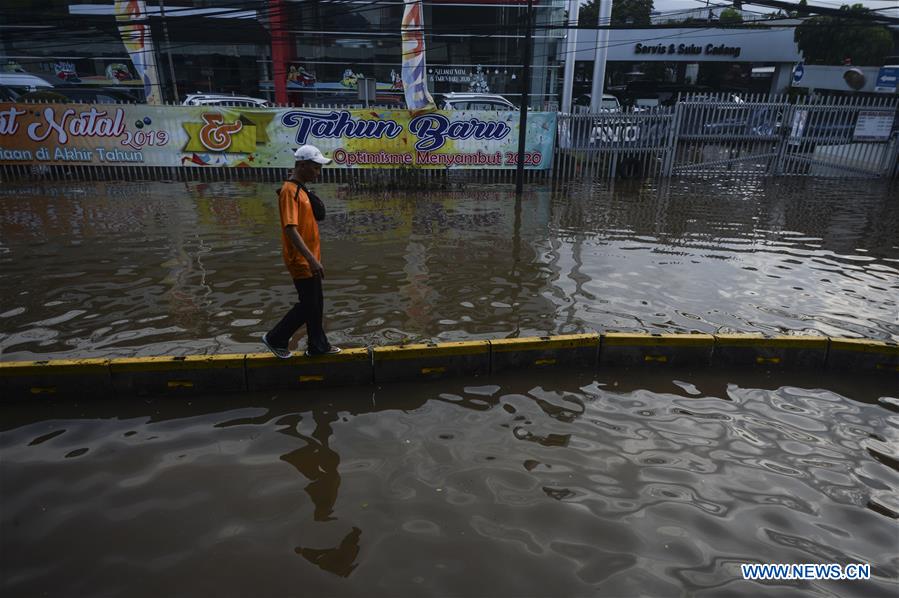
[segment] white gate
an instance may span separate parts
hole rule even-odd
[[[604,112],[593,114],[561,114],[558,123],[558,146],[554,173],[557,178],[633,176],[715,176],[720,175],[775,176],[807,176],[845,178],[886,178],[899,176],[899,120],[896,97],[876,98],[849,97],[816,99],[801,98],[796,104],[784,96],[685,95],[672,107],[636,112]]]

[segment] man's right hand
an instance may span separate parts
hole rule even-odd
[[[311,259],[307,259],[313,276],[315,277],[319,277],[324,280],[324,272],[322,264],[318,260],[313,257],[309,258]]]

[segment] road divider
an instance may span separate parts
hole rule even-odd
[[[268,353],[147,357],[135,358],[0,362],[0,395],[4,400],[49,397],[95,398],[130,396],[188,396],[229,392],[311,388],[432,379],[456,376],[478,376],[519,369],[533,372],[549,368],[592,370],[610,367],[655,368],[749,367],[767,370],[795,368],[810,370],[832,369],[862,373],[899,374],[899,344],[888,341],[832,338],[821,336],[766,336],[759,334],[659,334],[607,332],[538,337],[404,345],[349,349],[333,355],[279,359]]]
[[[618,366],[696,366],[709,364],[714,346],[715,338],[708,334],[657,334],[635,333],[607,333],[602,335],[602,341],[599,359],[599,367]]]
[[[372,350],[374,381],[379,383],[406,380],[433,379],[451,376],[470,375],[476,376],[490,373],[490,341],[465,341],[456,342],[377,347]]]

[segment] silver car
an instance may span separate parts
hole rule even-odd
[[[502,96],[497,94],[467,93],[455,92],[437,96],[435,101],[439,109],[448,110],[483,110],[502,111],[519,110],[517,106]]]
[[[188,94],[182,104],[186,106],[220,106],[265,108],[271,106],[267,100],[247,96],[243,96],[220,94],[209,94],[198,93],[194,94]]]

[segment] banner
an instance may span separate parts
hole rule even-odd
[[[424,35],[423,30],[423,10],[420,0],[405,0],[405,7],[402,22],[402,79],[407,107],[413,111],[427,111],[435,108],[433,99],[427,90]]]
[[[403,110],[204,107],[125,105],[20,104],[0,103],[0,164],[97,165],[292,168],[292,149],[307,143],[315,145],[335,161],[325,168],[470,168],[513,169],[517,164],[519,117],[518,111],[437,111],[421,114]],[[556,129],[556,113],[529,112],[525,164],[528,169],[550,169]]]
[[[138,76],[143,82],[146,104],[161,104],[161,94],[158,74],[149,23],[144,0],[116,0],[115,5],[115,13],[124,45],[130,56]]]

